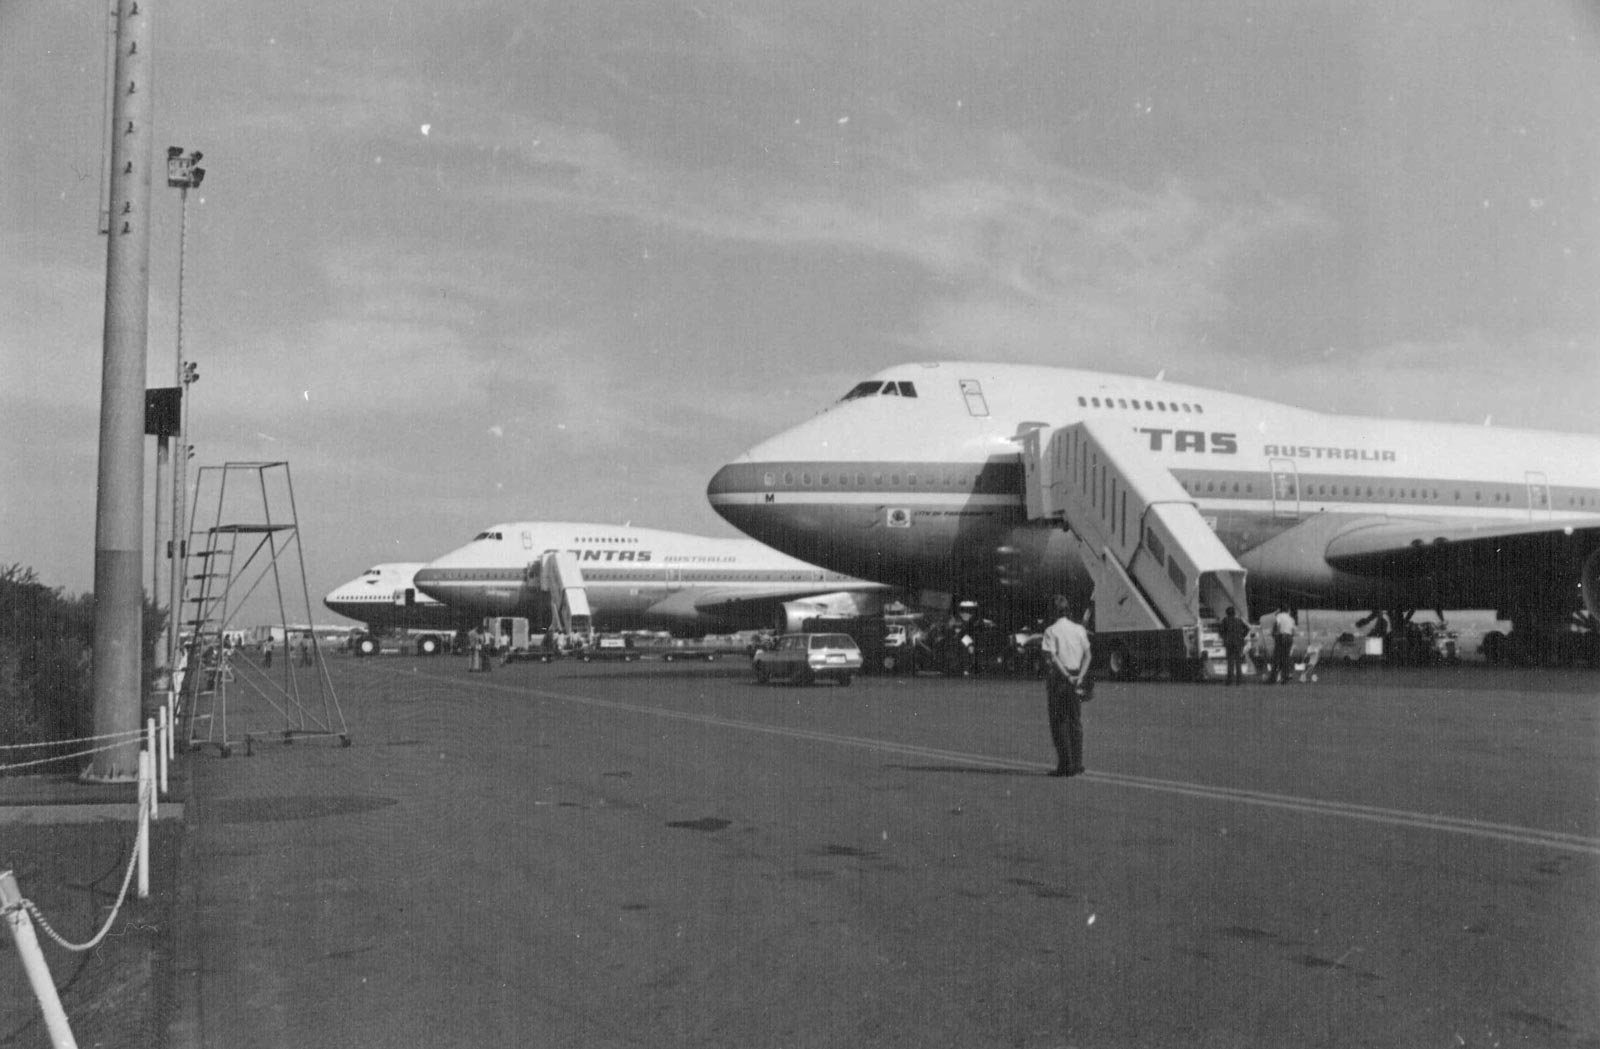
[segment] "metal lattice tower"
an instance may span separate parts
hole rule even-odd
[[[190,750],[214,743],[226,757],[239,739],[249,748],[256,742],[277,739],[289,744],[299,737],[332,737],[349,747],[350,738],[315,629],[288,462],[231,462],[200,468],[195,481],[188,538],[185,546],[180,630],[184,639],[179,664],[185,669],[181,690]],[[265,653],[247,652],[237,622],[247,607],[272,613]],[[274,667],[270,654],[281,636],[284,650],[282,662]]]

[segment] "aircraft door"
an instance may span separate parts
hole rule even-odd
[[[674,567],[666,567],[664,573],[666,587],[669,592],[679,590],[683,587],[682,569]]]
[[[1527,488],[1529,515],[1530,521],[1547,520],[1551,517],[1553,510],[1547,475],[1542,472],[1528,471],[1525,475]]]
[[[988,417],[989,409],[979,381],[974,379],[960,379],[960,386],[969,414],[975,417]]]
[[[521,541],[523,550],[531,550],[533,546],[533,540],[531,532],[527,530],[521,530]]]
[[[1284,458],[1274,458],[1269,460],[1269,468],[1271,473],[1273,517],[1298,517],[1300,513],[1300,497],[1296,464],[1293,460]]]

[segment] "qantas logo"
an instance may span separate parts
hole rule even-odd
[[[1237,434],[1140,427],[1137,431],[1149,435],[1151,451],[1171,450],[1178,452],[1193,452],[1230,455],[1238,453]],[[1166,442],[1169,435],[1172,439],[1170,445]]]
[[[570,551],[580,562],[649,562],[652,558],[651,552],[647,550],[585,549],[579,550],[575,549]]]

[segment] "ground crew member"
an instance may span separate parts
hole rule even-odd
[[[1273,619],[1273,664],[1268,683],[1289,683],[1293,677],[1292,653],[1297,627],[1296,621],[1286,605],[1279,605]]]
[[[1083,734],[1081,719],[1081,691],[1089,673],[1091,658],[1090,640],[1087,631],[1070,616],[1071,606],[1066,597],[1058,595],[1051,602],[1057,618],[1045,631],[1042,640],[1042,651],[1046,664],[1046,690],[1051,737],[1058,759],[1056,768],[1050,775],[1058,777],[1074,776],[1084,772],[1082,756]]]
[[[1233,606],[1228,606],[1224,616],[1219,625],[1219,630],[1225,650],[1226,662],[1226,685],[1237,685],[1242,683],[1242,663],[1244,648],[1248,636],[1249,628],[1239,616]]]

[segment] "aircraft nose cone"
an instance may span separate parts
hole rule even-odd
[[[743,531],[749,523],[749,509],[760,500],[760,468],[755,464],[747,461],[726,464],[714,474],[707,486],[707,497],[713,509],[722,517]]]
[[[732,493],[735,489],[736,480],[738,475],[737,464],[727,464],[718,470],[708,482],[707,495],[714,505],[718,502],[719,498]]]
[[[439,569],[425,567],[417,570],[413,579],[413,584],[418,591],[436,600],[443,600],[443,594],[439,592],[444,589],[447,573]]]

